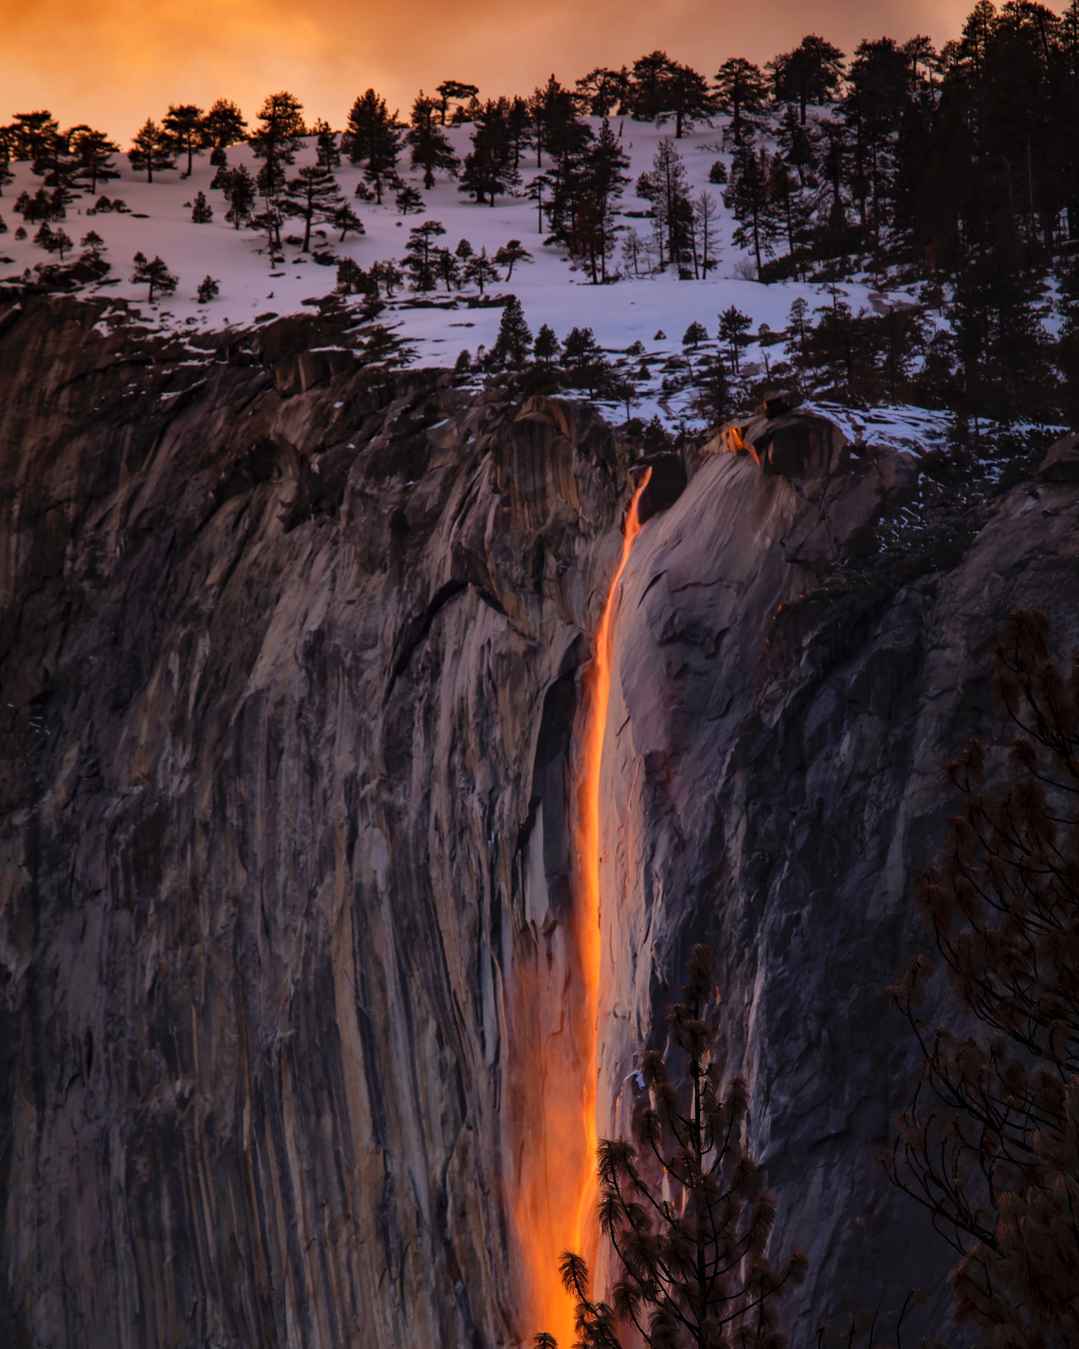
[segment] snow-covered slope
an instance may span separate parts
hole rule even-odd
[[[793,299],[804,296],[811,309],[831,302],[831,292],[822,286],[792,282],[758,284],[750,257],[731,242],[735,223],[722,203],[723,188],[709,183],[709,170],[718,158],[729,168],[731,156],[721,151],[724,117],[677,140],[692,192],[709,191],[719,212],[719,267],[705,280],[679,280],[671,272],[594,287],[558,248],[544,246],[534,204],[523,194],[536,171],[533,155],[523,167],[520,195],[500,199],[495,207],[473,204],[453,179],[443,177],[429,193],[402,155],[403,177],[424,195],[425,213],[400,216],[390,196],[382,206],[354,201],[361,170],[345,162],[337,173],[339,185],[363,221],[365,233],[340,243],[330,225],[324,226],[327,249],[367,267],[378,259],[402,259],[409,230],[427,218],[440,221],[447,233],[439,242],[453,248],[462,237],[492,255],[506,241],[519,238],[534,260],[517,266],[509,283],[496,283],[493,292],[517,294],[533,332],[548,323],[561,340],[573,326],[591,327],[603,348],[616,353],[640,341],[654,367],[654,379],[640,383],[633,413],[646,418],[656,414],[670,424],[694,425],[687,393],[663,390],[664,363],[682,354],[681,336],[692,321],[703,324],[715,345],[718,313],[733,305],[752,318],[751,338],[763,327],[783,331]],[[104,239],[113,274],[98,291],[134,302],[146,323],[167,328],[222,329],[300,310],[336,288],[336,268],[320,265],[294,245],[285,247],[286,264],[271,269],[263,237],[250,229],[236,230],[225,221],[226,202],[209,185],[215,173],[204,153],[187,180],[177,170],[158,175],[150,185],[118,155],[121,178],[99,189],[126,202],[131,214],[85,214],[94,201],[87,193],[75,200],[61,225],[77,244],[91,228]],[[467,307],[468,290],[456,291],[457,305],[443,290],[422,297],[405,289],[380,319],[413,345],[420,364],[451,366],[463,348],[474,355],[494,342],[501,310]],[[26,240],[15,240],[14,200],[24,188],[33,193],[42,182],[21,162],[0,203],[9,231],[0,237],[0,278],[16,278],[38,265],[56,261],[32,242],[37,225],[29,225]],[[621,224],[648,235],[647,203],[636,196],[634,185],[670,128],[626,119],[615,124],[630,162],[630,183],[622,202]],[[135,252],[161,256],[180,281],[176,293],[150,306],[143,288],[130,281]],[[742,359],[748,376],[766,374],[765,358],[782,359],[782,346],[764,350],[753,342]],[[882,303],[866,284],[854,281],[839,287],[854,312]],[[197,225],[191,221],[191,202],[201,189],[215,208],[212,223]],[[199,305],[195,291],[207,274],[220,282],[219,298]],[[469,150],[470,126],[447,129],[460,157]],[[254,164],[246,145],[229,150],[229,165]],[[296,166],[315,161],[314,138],[305,142]],[[289,221],[285,234],[296,233],[296,221]]]

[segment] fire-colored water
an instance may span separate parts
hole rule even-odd
[[[556,972],[539,968],[522,976],[517,1005],[532,1027],[531,1042],[538,1052],[531,1081],[518,1088],[517,1112],[524,1117],[524,1136],[519,1141],[519,1188],[511,1207],[524,1270],[528,1335],[543,1328],[555,1336],[563,1349],[575,1342],[573,1301],[562,1288],[558,1272],[559,1257],[567,1248],[582,1253],[593,1264],[595,1254],[598,1040],[601,961],[601,769],[610,700],[614,619],[622,580],[640,527],[639,504],[652,472],[647,469],[634,493],[624,523],[621,553],[613,575],[595,637],[594,655],[586,676],[586,708],[581,750],[574,833],[574,943],[560,989]],[[542,1111],[542,1119],[527,1121],[530,1110]],[[558,1023],[556,1033],[545,1033],[544,1024]],[[552,1016],[551,999],[558,999],[558,1016]]]

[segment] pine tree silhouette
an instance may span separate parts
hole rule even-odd
[[[601,1141],[598,1159],[600,1225],[621,1269],[610,1303],[592,1297],[587,1266],[577,1253],[565,1251],[560,1268],[564,1286],[575,1300],[579,1345],[621,1349],[620,1327],[636,1334],[651,1349],[725,1349],[733,1343],[741,1349],[784,1349],[787,1341],[776,1325],[776,1305],[782,1293],[803,1279],[806,1259],[797,1252],[778,1269],[765,1254],[775,1217],[775,1200],[765,1189],[763,1175],[743,1143],[748,1103],[745,1081],[736,1077],[723,1089],[724,1066],[716,1029],[709,1019],[714,1003],[711,950],[700,944],[692,950],[683,998],[669,1010],[672,1041],[687,1063],[683,1081],[672,1081],[664,1054],[647,1050],[640,1071],[646,1093],[633,1120],[636,1145],[622,1139]],[[538,1336],[533,1345],[552,1344]]]
[[[986,747],[973,742],[948,772],[964,801],[943,855],[924,877],[919,896],[924,919],[955,996],[975,1028],[959,1037],[926,1018],[924,992],[933,962],[922,954],[892,991],[923,1050],[923,1070],[917,1095],[902,1117],[889,1168],[893,1180],[929,1210],[934,1225],[962,1256],[951,1275],[957,1316],[1006,1349],[1065,1349],[1079,1341],[1079,934],[1079,650],[1061,674],[1050,650],[1048,622],[1040,612],[1013,611],[994,652],[994,682],[999,702],[1014,730],[1008,778],[999,792],[986,793]]]

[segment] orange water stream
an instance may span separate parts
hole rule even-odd
[[[601,963],[601,769],[611,693],[613,629],[621,582],[640,528],[639,502],[652,473],[647,469],[634,493],[625,519],[620,557],[611,581],[596,634],[593,659],[586,675],[586,709],[573,845],[575,859],[574,918],[576,998],[566,998],[563,1032],[567,1039],[541,1054],[542,1112],[542,1160],[522,1167],[521,1188],[512,1207],[523,1260],[529,1333],[543,1328],[555,1336],[561,1349],[568,1349],[575,1339],[573,1301],[562,1288],[558,1272],[559,1256],[568,1249],[584,1254],[592,1265],[595,1254],[598,1040]]]

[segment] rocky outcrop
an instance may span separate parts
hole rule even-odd
[[[573,894],[569,818],[580,673],[612,567],[630,474],[624,449],[592,413],[540,399],[519,408],[457,391],[437,372],[390,375],[283,327],[255,341],[160,341],[69,299],[30,299],[0,330],[0,892],[0,1335],[15,1345],[90,1348],[505,1346],[522,1338],[507,1210],[521,1147],[536,1146],[541,1120],[520,1118],[536,1039],[555,1033],[573,980],[565,932]],[[616,676],[605,765],[605,967],[601,1099],[624,1122],[636,1044],[663,1035],[662,1009],[690,942],[707,937],[720,953],[732,1054],[747,1064],[754,1088],[753,1135],[782,1198],[781,1233],[809,1248],[812,1275],[799,1311],[807,1328],[849,1304],[894,1306],[911,1282],[938,1276],[944,1257],[875,1166],[911,1050],[881,991],[910,942],[909,877],[941,836],[941,758],[987,718],[986,648],[995,626],[1014,603],[1048,609],[1061,641],[1077,640],[1079,500],[1071,483],[1025,485],[1004,498],[958,566],[903,587],[822,588],[910,486],[906,460],[839,444],[825,466],[763,474],[748,456],[707,455],[682,491],[677,464],[665,465],[630,563],[616,628]],[[542,994],[525,1007],[517,993],[528,969]]]

